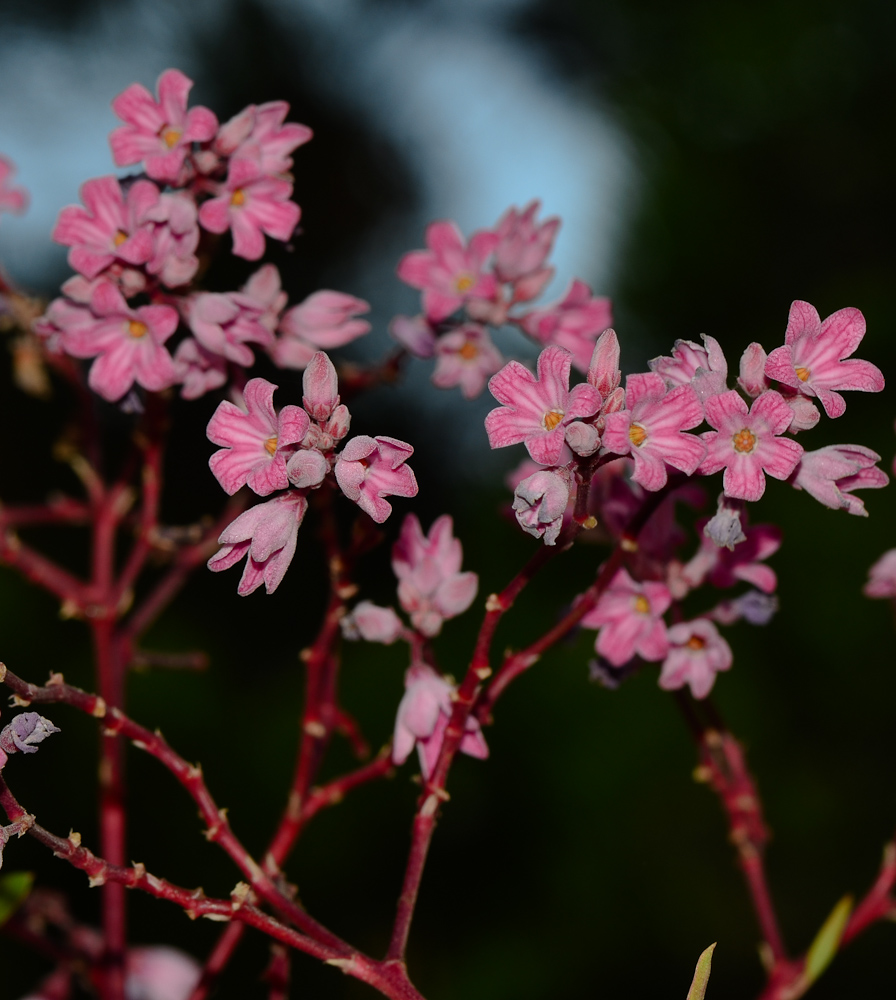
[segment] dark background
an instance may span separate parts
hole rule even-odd
[[[609,282],[627,372],[682,338],[708,332],[720,339],[733,367],[748,341],[779,345],[792,299],[808,299],[824,316],[848,304],[862,308],[870,330],[858,354],[893,373],[893,121],[896,8],[884,2],[617,3],[494,4],[507,39],[545,66],[545,86],[571,89],[609,118],[630,149],[636,195],[626,200]],[[683,997],[700,950],[718,940],[709,997],[757,996],[761,985],[754,923],[714,796],[692,780],[694,750],[673,702],[648,668],[613,693],[586,680],[593,635],[583,634],[539,663],[498,705],[488,763],[460,759],[426,873],[409,953],[410,974],[427,998]],[[781,614],[766,629],[732,628],[735,664],[713,693],[732,729],[746,742],[774,834],[767,861],[788,945],[800,953],[842,893],[866,890],[895,824],[892,617],[888,607],[860,596],[868,566],[896,540],[890,491],[866,494],[871,519],[852,518],[772,482],[753,519],[781,523],[786,541],[772,562],[780,576]],[[414,309],[369,234],[412,234],[398,252],[418,245],[429,192],[424,162],[378,131],[351,98],[351,58],[328,67],[347,82],[339,91],[320,83],[321,53],[313,25],[288,41],[266,7],[241,1],[179,39],[201,100],[225,119],[247,103],[285,97],[317,138],[297,155],[296,198],[303,207],[303,234],[292,253],[272,251],[294,300],[324,284],[357,291],[386,278],[395,286],[379,302]],[[277,594],[236,598],[237,573],[200,574],[148,638],[153,649],[207,649],[213,666],[206,674],[147,672],[130,680],[130,713],[165,735],[187,759],[201,759],[209,785],[249,847],[260,851],[279,814],[292,767],[303,680],[295,653],[310,641],[322,602],[320,557],[311,525],[305,525],[294,565]],[[402,870],[416,789],[408,765],[390,782],[364,789],[313,823],[288,871],[312,914],[366,950],[383,951]],[[535,546],[496,512],[507,499],[497,471],[474,485],[458,464],[485,464],[481,444],[459,459],[446,444],[422,446],[450,411],[461,424],[468,412],[459,397],[428,410],[436,390],[383,391],[358,410],[354,431],[393,434],[413,442],[421,492],[413,507],[425,524],[450,509],[485,594],[502,586]],[[131,855],[157,874],[225,896],[239,876],[222,855],[204,842],[192,803],[151,759],[131,752]],[[30,759],[13,758],[5,773],[25,806],[56,833],[76,828],[93,847],[94,721],[56,708],[49,716],[64,730]],[[85,629],[59,619],[55,603],[5,570],[0,577],[1,658],[19,674],[38,681],[51,668],[92,687]],[[40,499],[51,488],[72,486],[46,455],[62,419],[61,403],[49,412],[8,386],[2,393],[4,500]],[[345,648],[344,699],[376,746],[388,737],[402,689],[403,651],[355,644]],[[173,449],[167,518],[178,524],[220,505],[220,493],[205,472],[204,426],[215,401],[183,407],[184,424]],[[592,575],[600,552],[582,546],[531,588],[498,636],[496,651],[536,637]],[[811,995],[891,997],[895,981],[892,927],[876,926],[836,960]],[[846,415],[800,439],[808,447],[853,440],[877,449],[890,467],[894,407],[887,395],[849,395]],[[137,894],[131,897],[135,942],[171,942],[201,958],[220,929]],[[0,22],[42,39],[73,37],[105,4],[0,3]],[[6,869],[33,867],[40,881],[68,887],[78,916],[95,921],[97,902],[84,879],[25,839],[6,848]],[[367,988],[298,955],[293,996],[369,997]],[[407,17],[449,18],[442,4],[396,2],[346,4],[346,17],[378,19],[399,33]],[[24,995],[45,967],[0,937],[0,998]],[[261,998],[265,947],[255,940],[243,949],[220,995]],[[437,645],[442,666],[460,675],[478,622],[472,614],[447,626]],[[385,552],[365,564],[363,594],[386,604],[392,600]],[[336,745],[326,773],[338,774],[352,764],[346,748]],[[48,245],[48,275],[45,293],[65,275]],[[385,315],[377,315],[372,354],[386,349]],[[74,536],[61,540],[73,565],[84,557]],[[249,271],[218,271],[221,287],[231,287]],[[596,259],[580,276],[596,282],[608,272]],[[300,385],[290,376],[281,378],[281,402]],[[399,499],[390,532],[411,506]],[[106,409],[111,430],[122,431],[122,418]],[[16,81],[0,83],[9,101]]]

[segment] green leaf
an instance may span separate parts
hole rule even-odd
[[[853,898],[848,894],[838,902],[820,929],[808,950],[804,973],[807,986],[817,980],[837,953],[842,935],[853,907]]]
[[[34,878],[33,872],[12,872],[0,878],[0,927],[4,924],[12,915],[30,893]]]
[[[704,1000],[706,990],[709,979],[712,957],[716,944],[715,942],[703,951],[698,961],[693,980],[689,991],[687,995],[687,1000]]]

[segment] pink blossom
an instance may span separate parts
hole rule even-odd
[[[152,227],[147,224],[148,213],[158,205],[160,191],[151,181],[139,180],[130,185],[125,196],[117,179],[113,175],[86,181],[80,187],[80,196],[86,207],[70,206],[63,208],[52,234],[53,241],[70,247],[68,261],[71,267],[91,280],[117,260],[133,266],[145,264],[153,255]]]
[[[264,583],[267,594],[273,593],[279,585],[295,553],[298,529],[307,511],[308,503],[303,491],[290,490],[251,508],[238,517],[223,531],[218,540],[223,547],[208,562],[208,568],[215,572],[226,570],[247,555],[247,561],[238,588],[238,594],[245,597]]]
[[[246,259],[257,260],[263,255],[265,248],[264,233],[283,242],[289,240],[300,218],[300,207],[290,199],[293,187],[292,181],[270,176],[252,159],[233,159],[230,164],[228,175],[217,196],[203,203],[199,212],[199,223],[208,231],[221,234],[230,228],[233,238],[233,253]]]
[[[567,478],[556,471],[540,470],[522,481],[516,487],[514,494],[513,508],[518,522],[524,531],[538,538],[543,538],[545,545],[554,545],[564,522],[564,515],[568,507],[570,496],[570,486]]]
[[[291,154],[297,147],[309,141],[313,134],[309,127],[296,123],[283,124],[290,105],[284,101],[273,101],[258,105],[250,105],[220,128],[212,147],[215,153],[236,158],[250,158],[255,160],[263,173],[271,175],[288,173],[293,165]]]
[[[495,226],[494,232],[500,238],[495,250],[495,272],[501,282],[517,282],[521,279],[537,275],[543,286],[553,276],[553,268],[544,268],[544,264],[551,251],[557,231],[561,223],[559,217],[551,217],[539,224],[534,220],[541,207],[540,201],[532,200],[521,213],[514,207],[509,208]],[[541,289],[532,293],[526,297],[531,299]]]
[[[492,342],[486,329],[478,324],[467,323],[445,334],[435,342],[436,366],[432,375],[432,381],[439,389],[459,386],[464,397],[468,399],[474,398],[482,392],[490,376],[501,368],[504,359]]]
[[[881,457],[869,449],[859,445],[836,445],[804,453],[797,468],[793,483],[796,488],[805,490],[817,500],[828,507],[845,509],[851,514],[867,516],[863,500],[852,495],[853,489],[880,488],[888,484],[888,476],[875,465]]]
[[[626,409],[606,414],[602,445],[609,451],[621,455],[631,454],[635,463],[632,479],[648,490],[655,491],[665,487],[668,477],[667,464],[689,475],[693,474],[705,456],[705,445],[698,437],[683,432],[699,425],[703,419],[703,408],[695,391],[690,385],[680,385],[668,391],[663,377],[655,372],[627,376],[625,395]]]
[[[403,623],[392,607],[378,606],[369,601],[360,601],[348,615],[341,620],[340,625],[345,638],[352,641],[360,639],[390,645],[400,638],[404,629]]]
[[[704,534],[701,538],[701,546],[697,553],[683,569],[683,577],[691,588],[696,588],[707,580],[714,586],[723,589],[734,586],[741,581],[749,583],[766,593],[774,592],[777,585],[777,578],[773,569],[763,563],[780,548],[782,535],[778,527],[770,524],[750,526],[742,523],[745,539],[731,549],[720,547]]]
[[[98,357],[89,370],[88,382],[91,388],[108,400],[113,401],[121,398],[135,382],[152,391],[159,391],[176,383],[177,375],[171,356],[163,345],[178,327],[177,311],[166,305],[149,305],[130,309],[118,288],[106,281],[98,283],[93,292],[89,307],[57,302],[53,319],[62,324],[62,343],[66,352],[78,358]]]
[[[793,414],[779,393],[770,390],[758,397],[750,408],[735,389],[705,399],[706,421],[717,430],[704,433],[702,437],[707,449],[705,458],[697,471],[706,476],[724,468],[723,489],[729,497],[757,502],[765,491],[765,473],[780,480],[787,479],[795,469],[804,450],[793,439],[777,437],[789,428]]]
[[[453,521],[448,514],[434,520],[428,535],[424,535],[419,521],[415,515],[410,514],[405,517],[399,537],[392,550],[392,567],[399,581],[398,590],[399,601],[418,631],[429,637],[439,634],[444,620],[455,617],[465,611],[474,600],[478,587],[478,576],[472,572],[461,572],[462,548],[460,541],[453,536]]]
[[[413,663],[404,676],[406,691],[399,705],[393,739],[392,760],[397,765],[404,763],[416,743],[423,777],[427,780],[435,769],[453,708],[452,695],[454,688],[425,663]],[[471,715],[466,719],[465,730],[459,748],[461,752],[479,759],[487,759],[488,749],[478,721]]]
[[[557,465],[564,447],[566,429],[573,420],[594,415],[600,408],[601,398],[597,390],[587,384],[581,384],[569,389],[569,379],[572,357],[565,349],[551,346],[541,352],[537,364],[537,377],[517,361],[511,361],[489,380],[489,388],[495,398],[505,405],[492,410],[485,418],[485,426],[492,449],[523,442],[534,460],[544,465]]]
[[[25,211],[29,200],[28,193],[23,187],[14,187],[9,184],[9,180],[15,171],[14,164],[6,157],[0,154],[0,212],[9,212],[19,214]]]
[[[344,494],[359,506],[377,523],[383,523],[391,513],[392,507],[383,497],[390,495],[413,497],[419,492],[416,479],[411,469],[403,463],[413,454],[413,447],[392,437],[359,435],[349,440],[337,460],[334,471],[338,483]]]
[[[389,334],[414,356],[423,359],[431,358],[435,354],[436,332],[423,314],[413,317],[399,315],[395,316],[391,322],[389,328]]]
[[[189,327],[200,344],[209,351],[245,367],[250,366],[254,361],[254,354],[247,344],[254,343],[267,348],[272,344],[274,339],[261,309],[248,297],[239,293],[210,293],[204,292],[189,297],[182,302],[182,308]]]
[[[648,661],[664,660],[669,650],[666,629],[662,616],[671,603],[671,595],[665,584],[655,581],[636,582],[623,567],[617,573],[594,607],[581,620],[582,627],[600,629],[595,646],[597,652],[615,666],[621,666],[637,655]]]
[[[575,279],[560,301],[521,316],[520,323],[525,332],[541,343],[557,345],[566,349],[573,355],[573,363],[583,372],[587,371],[598,335],[612,325],[611,304],[609,298],[593,297],[590,287],[583,281]]]
[[[428,250],[418,250],[405,254],[397,266],[398,277],[412,287],[422,290],[423,308],[428,318],[434,322],[445,319],[469,299],[491,299],[498,288],[494,274],[484,273],[484,263],[496,247],[500,238],[494,233],[480,230],[471,236],[469,244],[465,245],[459,229],[452,221],[439,221],[428,225],[425,238]]]
[[[879,369],[868,361],[846,360],[858,347],[866,331],[864,316],[857,308],[840,309],[822,322],[816,310],[808,303],[799,300],[792,303],[785,336],[785,345],[772,351],[766,360],[765,375],[808,395],[818,398],[829,417],[838,417],[845,411],[846,403],[837,390],[882,391],[885,379]]]
[[[652,371],[659,373],[670,387],[677,385],[692,385],[703,403],[709,397],[724,392],[726,387],[728,365],[718,341],[714,338],[703,334],[704,347],[692,341],[679,339],[675,341],[671,357],[663,356],[650,361],[649,366]]]
[[[310,421],[304,410],[294,405],[286,406],[276,415],[273,405],[273,394],[277,386],[262,378],[248,380],[244,390],[246,412],[227,400],[219,404],[207,427],[208,438],[214,443],[225,446],[210,456],[209,466],[224,490],[231,496],[245,484],[262,497],[289,485],[286,462],[306,434]]]
[[[313,355],[303,374],[303,405],[307,413],[315,420],[319,422],[327,421],[339,405],[338,382],[336,370],[326,353],[319,351]]]
[[[345,293],[321,289],[284,313],[279,326],[279,335],[272,347],[272,355],[278,366],[303,370],[317,350],[329,350],[343,346],[370,331],[370,324],[365,320],[357,318],[357,314],[369,311],[369,303]]]
[[[126,1000],[187,1000],[199,981],[202,969],[198,962],[190,956],[176,949],[164,946],[151,946],[129,949],[126,958],[126,971],[125,994]]]
[[[863,588],[863,593],[867,596],[873,598],[896,598],[896,549],[891,549],[878,559],[869,570],[869,579]]]
[[[222,386],[227,382],[227,366],[224,358],[209,351],[192,337],[186,337],[178,346],[173,357],[177,381],[182,385],[181,396],[186,399],[197,399],[206,393]]]
[[[214,135],[218,124],[216,116],[207,108],[197,106],[187,112],[187,98],[193,82],[177,69],[168,69],[161,74],[157,82],[158,101],[139,83],[132,84],[112,101],[113,112],[127,124],[113,130],[109,139],[115,163],[120,166],[143,162],[148,176],[164,183],[173,183],[177,181],[192,143],[210,141]]]
[[[197,209],[193,198],[180,192],[161,194],[156,206],[146,213],[146,219],[152,223],[153,253],[145,268],[150,274],[157,275],[163,285],[172,288],[189,283],[198,269],[199,261],[195,254],[200,237],[197,219]]]
[[[707,618],[699,618],[693,621],[674,625],[668,629],[669,652],[663,664],[658,685],[665,690],[675,690],[689,684],[694,698],[702,699],[711,691],[717,672],[728,670],[731,666],[733,657],[729,644],[719,633],[715,625]]]
[[[611,327],[602,332],[596,341],[587,372],[587,382],[599,391],[605,402],[615,391],[620,386],[622,374],[619,367],[620,355],[620,348],[617,335]]]

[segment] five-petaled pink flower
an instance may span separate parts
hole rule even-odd
[[[779,393],[769,390],[759,396],[750,408],[735,389],[705,399],[706,421],[717,430],[704,433],[702,437],[707,449],[705,458],[698,468],[700,474],[709,475],[724,468],[723,486],[726,496],[756,502],[765,492],[765,473],[780,480],[787,479],[795,469],[804,450],[793,439],[776,436],[787,431],[794,415]]]
[[[489,388],[494,397],[504,405],[493,410],[486,416],[485,426],[492,449],[524,442],[532,458],[541,464],[550,466],[558,463],[564,447],[566,428],[574,420],[593,416],[600,408],[602,400],[597,390],[588,384],[579,384],[569,390],[569,379],[572,357],[569,352],[559,347],[551,346],[542,351],[537,361],[537,378],[519,362],[511,361],[489,380]]]
[[[392,507],[383,497],[390,495],[413,497],[419,492],[417,482],[412,470],[404,463],[413,453],[413,448],[404,442],[385,436],[370,437],[365,435],[359,435],[349,440],[337,460],[334,471],[338,483],[344,494],[355,503],[377,523],[383,523],[390,515]]]
[[[467,609],[475,597],[478,586],[477,573],[461,572],[462,554],[461,542],[453,536],[453,521],[448,514],[436,519],[428,534],[424,535],[417,516],[409,513],[404,520],[401,531],[392,551],[392,566],[398,580],[398,593],[399,601],[418,631],[429,637],[439,634],[444,620],[457,616]]]
[[[273,358],[280,367],[303,369],[317,351],[340,347],[366,334],[370,329],[370,323],[357,315],[369,311],[369,303],[345,293],[323,289],[312,294],[302,302],[286,311],[280,320],[278,337],[270,349]]]
[[[851,514],[867,516],[863,500],[852,495],[854,489],[880,488],[888,484],[888,476],[875,465],[881,457],[868,448],[857,445],[835,445],[804,453],[798,466],[792,482],[796,488],[803,489],[820,502],[828,507],[845,509]]]
[[[108,176],[89,180],[81,184],[80,195],[86,207],[68,206],[62,209],[52,235],[53,241],[69,247],[68,262],[73,269],[91,280],[117,260],[133,266],[146,263],[154,255],[152,227],[146,218],[159,202],[159,189],[151,181],[139,180],[130,185],[125,196],[116,177]]]
[[[262,378],[255,378],[246,383],[244,394],[247,412],[226,400],[220,403],[208,424],[207,435],[212,442],[224,446],[210,457],[209,466],[224,490],[231,496],[246,483],[257,494],[264,496],[288,486],[287,461],[307,432],[310,422],[305,410],[295,405],[284,406],[278,415],[273,408],[273,394],[277,386]]]
[[[663,583],[656,581],[636,582],[625,569],[620,568],[594,608],[581,619],[582,628],[600,628],[595,647],[597,652],[615,666],[621,666],[637,655],[648,662],[665,659],[668,651],[667,631],[662,616],[671,604],[671,593]]]
[[[392,760],[397,765],[404,763],[416,743],[423,777],[427,780],[435,769],[453,708],[453,687],[425,663],[414,663],[406,672],[405,681],[406,691],[399,705],[393,739]],[[479,759],[486,759],[489,751],[478,721],[471,715],[466,719],[465,730],[459,748],[461,752]]]
[[[439,337],[435,344],[436,365],[431,377],[433,384],[440,388],[459,386],[464,397],[468,399],[474,398],[482,392],[490,376],[501,368],[503,361],[501,354],[493,344],[486,328],[478,324],[467,323]]]
[[[238,595],[246,596],[264,583],[268,594],[273,593],[279,585],[295,553],[298,531],[308,507],[306,496],[300,490],[290,490],[251,508],[240,515],[223,531],[218,540],[223,547],[208,562],[208,568],[215,572],[226,570],[236,564],[245,555],[247,560],[238,588]]]
[[[846,403],[837,390],[882,391],[885,379],[879,369],[870,362],[849,358],[858,347],[867,329],[861,312],[854,308],[841,309],[821,322],[818,312],[809,303],[797,300],[791,306],[785,337],[785,345],[777,348],[769,354],[765,367],[766,375],[807,395],[817,397],[829,417],[838,417],[845,411]]]
[[[398,277],[412,287],[422,290],[422,306],[428,318],[436,322],[446,318],[469,299],[490,299],[495,293],[498,284],[493,274],[484,272],[484,263],[498,243],[498,235],[487,231],[478,231],[471,236],[469,244],[465,246],[459,228],[451,221],[439,221],[428,225],[425,238],[428,250],[418,250],[405,254],[397,268]]]
[[[96,357],[88,376],[89,387],[110,401],[119,400],[135,383],[152,391],[159,391],[176,383],[177,375],[173,361],[164,344],[177,328],[178,315],[175,309],[165,305],[146,305],[131,310],[117,287],[106,281],[100,281],[93,290],[89,307],[61,303],[56,313],[56,322],[64,319],[63,346],[67,353],[80,358]]]
[[[139,83],[133,83],[112,101],[113,110],[126,124],[112,131],[109,140],[115,162],[119,166],[130,165],[143,161],[148,176],[163,183],[176,183],[192,143],[212,140],[218,125],[217,118],[209,109],[199,106],[187,111],[187,97],[194,83],[177,69],[168,69],[161,74],[157,82],[158,101]]]
[[[721,347],[715,338],[702,334],[703,346],[691,341],[680,339],[676,340],[673,347],[672,356],[663,356],[652,359],[648,364],[651,370],[663,376],[669,386],[689,384],[696,390],[701,401],[725,391],[728,365]]]
[[[11,186],[8,182],[15,169],[13,164],[6,156],[0,155],[0,212],[22,213],[28,205],[28,193],[24,188]]]
[[[612,325],[611,301],[604,297],[594,297],[589,286],[579,279],[575,279],[560,301],[532,311],[521,318],[521,325],[525,332],[541,343],[557,345],[570,351],[573,356],[573,362],[582,372],[587,371],[598,335]]]
[[[632,456],[635,464],[632,479],[648,490],[655,491],[664,487],[668,478],[666,463],[691,476],[705,456],[705,445],[698,437],[683,432],[699,425],[705,414],[696,392],[690,385],[679,385],[668,391],[663,376],[652,372],[627,376],[625,396],[626,409],[606,414],[602,442],[607,451]]]
[[[561,223],[558,217],[551,217],[541,223],[536,223],[535,217],[541,207],[539,200],[532,200],[522,212],[513,207],[509,208],[497,223],[494,230],[499,239],[495,252],[495,272],[500,281],[514,283],[513,298],[515,302],[527,301],[537,296],[554,275],[554,268],[544,266]]]
[[[730,669],[733,658],[729,644],[719,633],[714,623],[703,617],[693,621],[675,624],[668,629],[669,652],[662,666],[658,685],[665,690],[677,690],[686,684],[690,686],[693,697],[700,699],[706,697],[713,686],[716,673]]]

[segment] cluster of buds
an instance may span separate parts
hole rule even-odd
[[[354,436],[337,452],[350,427],[350,412],[340,401],[336,370],[324,351],[313,355],[303,374],[303,406],[288,405],[275,412],[272,398],[277,386],[260,377],[249,380],[243,394],[246,410],[227,400],[220,403],[208,424],[208,439],[222,447],[210,457],[210,468],[224,490],[231,495],[246,484],[256,495],[274,498],[249,509],[233,521],[218,538],[223,547],[207,564],[214,571],[227,570],[246,555],[247,561],[237,592],[247,596],[263,583],[270,594],[281,582],[295,552],[298,529],[308,509],[308,494],[334,479],[343,493],[378,523],[384,522],[392,511],[386,495],[416,496],[418,486],[412,470],[405,463],[413,452],[412,446],[390,437]]]
[[[404,256],[396,269],[400,279],[422,292],[422,313],[414,317],[398,316],[393,321],[390,333],[416,357],[437,359],[431,381],[441,388],[459,386],[464,396],[471,399],[482,392],[489,377],[499,370],[504,362],[488,331],[509,324],[542,345],[556,344],[571,352],[573,363],[584,372],[588,367],[597,336],[612,324],[609,299],[594,296],[586,284],[577,278],[559,301],[533,310],[529,306],[554,276],[554,269],[546,263],[561,221],[555,216],[539,223],[535,220],[541,203],[533,200],[523,211],[510,207],[492,229],[476,231],[466,244],[457,226],[451,221],[434,222],[426,231],[427,250],[412,251]]]
[[[143,165],[143,174],[123,180],[110,176],[85,181],[81,189],[82,205],[63,208],[52,235],[56,242],[69,247],[68,261],[77,273],[62,286],[63,296],[54,300],[34,327],[51,351],[94,360],[89,372],[89,386],[109,401],[121,400],[135,385],[154,392],[179,384],[184,398],[194,398],[228,383],[229,366],[249,367],[254,361],[253,346],[267,352],[280,367],[303,369],[317,349],[336,347],[366,333],[370,326],[356,316],[369,308],[361,299],[324,289],[289,310],[276,266],[264,265],[237,292],[206,292],[195,286],[208,245],[229,230],[235,255],[257,261],[265,251],[265,236],[287,242],[300,219],[300,208],[292,199],[292,152],[311,138],[311,129],[285,120],[289,105],[281,101],[248,107],[222,126],[209,108],[186,106],[192,81],[172,68],[159,77],[157,100],[140,84],[131,85],[111,103],[114,111],[125,123],[109,135],[113,156],[117,166]]]

